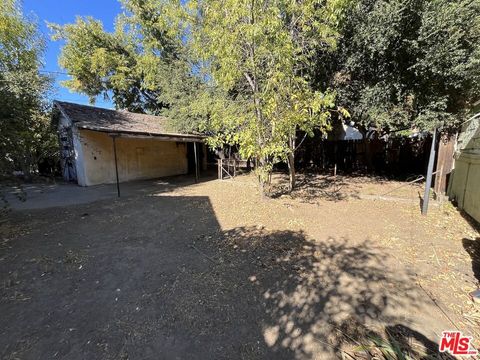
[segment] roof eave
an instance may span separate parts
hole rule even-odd
[[[191,134],[171,133],[157,133],[138,131],[117,130],[113,129],[94,127],[85,125],[77,124],[74,125],[79,129],[99,132],[106,133],[111,136],[125,137],[146,138],[153,138],[162,139],[166,141],[191,142],[204,142],[207,136]]]

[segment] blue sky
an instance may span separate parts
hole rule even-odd
[[[34,15],[38,21],[40,30],[45,36],[47,40],[47,48],[44,59],[44,70],[60,72],[66,71],[58,66],[58,56],[63,43],[51,41],[49,30],[46,25],[47,22],[62,24],[71,23],[75,21],[76,16],[91,16],[102,21],[105,29],[109,31],[113,30],[114,21],[118,13],[121,13],[121,4],[116,0],[23,0],[23,6],[24,14],[28,16]],[[88,104],[88,97],[77,93],[72,93],[67,89],[61,86],[60,82],[68,78],[68,76],[55,74],[56,84],[56,90],[55,99],[83,104]],[[96,106],[111,108],[114,106],[108,101],[104,101],[103,97],[99,97],[96,102]]]

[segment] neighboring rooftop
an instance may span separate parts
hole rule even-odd
[[[136,134],[154,136],[177,136],[197,138],[203,138],[203,136],[196,134],[183,134],[172,132],[168,130],[168,119],[164,117],[130,112],[123,110],[113,110],[59,101],[54,101],[54,105],[67,117],[74,123],[77,128],[96,131],[129,134]]]

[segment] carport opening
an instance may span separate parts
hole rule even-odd
[[[186,146],[187,166],[187,174],[195,177],[195,183],[199,181],[201,171],[206,169],[206,153],[203,141],[193,141],[190,140],[186,141],[176,141],[177,146]],[[127,135],[115,133],[110,133],[109,135],[112,140],[116,183],[118,198],[121,194],[120,187],[121,180],[119,174],[119,153],[117,147],[117,138],[121,137],[124,138],[138,138],[138,136],[132,135]]]
[[[198,164],[200,172],[200,176],[207,174],[209,176],[216,172],[217,168],[217,157],[214,151],[211,150],[206,144],[201,142],[197,142],[197,148]],[[188,172],[189,175],[195,175],[195,161],[194,146],[192,142],[188,142],[187,145]]]
[[[196,144],[196,148],[197,152],[196,154],[197,158],[198,170],[200,173],[203,169],[204,171],[203,164],[204,152],[203,145],[202,143],[198,143],[188,142],[187,145],[187,150],[188,170],[188,174],[190,175],[194,175],[195,177],[196,171],[196,167],[195,169],[196,164],[195,159],[195,145],[193,144]]]

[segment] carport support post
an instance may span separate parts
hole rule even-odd
[[[431,186],[433,169],[434,164],[435,160],[435,149],[436,137],[437,129],[435,128],[433,133],[431,146],[428,166],[425,186],[425,190],[423,199],[422,210],[422,215],[426,215],[428,211],[429,199],[429,195]]]
[[[198,183],[199,178],[198,171],[198,167],[197,150],[197,143],[195,142],[193,143],[194,147],[194,151],[195,165],[195,182]]]
[[[112,137],[114,153],[115,167],[116,178],[117,194],[119,198],[120,196],[120,187],[119,183],[118,166],[117,158],[116,143],[116,139],[117,135],[112,135]]]

